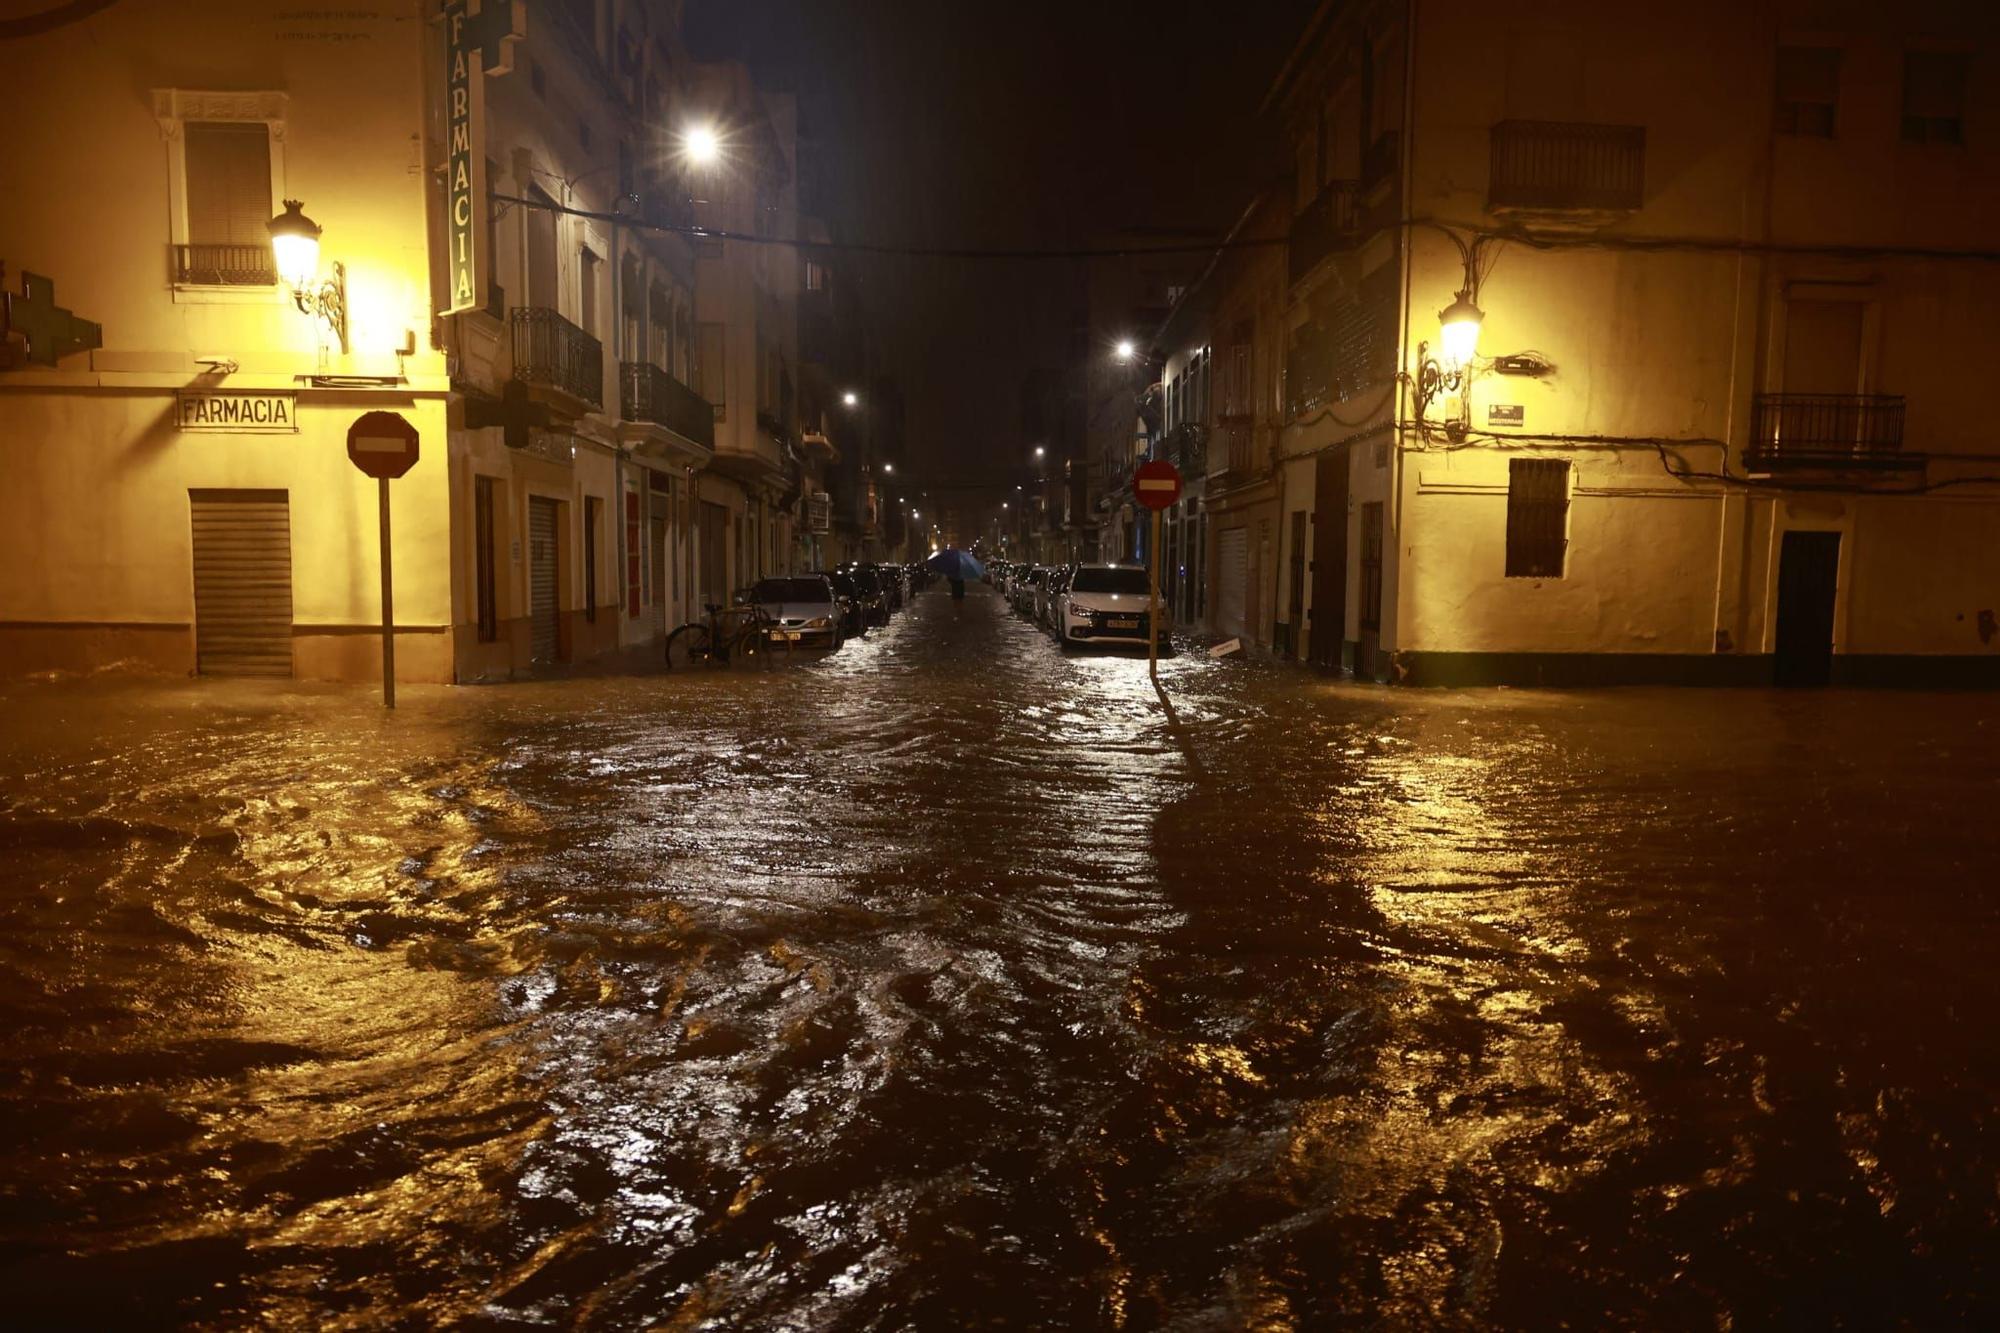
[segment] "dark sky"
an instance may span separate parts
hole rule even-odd
[[[828,220],[837,239],[894,245],[1064,248],[1131,226],[1228,228],[1256,185],[1282,167],[1275,136],[1256,119],[1263,95],[1316,0],[1035,0],[1005,4],[974,0],[689,0],[687,37],[697,57],[745,59],[773,86],[793,88],[823,151],[829,186]],[[1075,263],[874,258],[862,263],[877,371],[899,379],[909,400],[912,452],[941,480],[998,477],[1020,451],[1018,388],[1025,372],[1063,356],[1061,336],[1080,271]]]

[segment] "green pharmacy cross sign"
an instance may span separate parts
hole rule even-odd
[[[14,334],[25,340],[25,360],[53,367],[63,355],[102,347],[102,331],[99,323],[76,317],[70,310],[55,305],[53,282],[40,274],[22,273],[20,294],[0,293],[0,366],[6,365],[12,357],[7,347]]]
[[[445,129],[447,144],[446,179],[446,231],[449,290],[443,313],[454,313],[483,306],[491,258],[486,254],[483,85],[476,74],[499,75],[512,70],[512,44],[526,34],[525,0],[448,0],[441,13],[445,31],[446,88]]]

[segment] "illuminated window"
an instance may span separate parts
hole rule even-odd
[[[1963,119],[1969,57],[1961,52],[1912,51],[1905,54],[1901,130],[1905,142],[1957,145],[1963,142]]]
[[[1841,50],[1834,48],[1810,47],[1781,47],[1778,52],[1776,84],[1775,129],[1779,134],[1832,138],[1835,132]]]
[[[1506,538],[1506,577],[1561,578],[1564,573],[1570,464],[1563,460],[1510,459]]]

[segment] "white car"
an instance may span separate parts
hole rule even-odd
[[[837,650],[843,641],[842,623],[843,613],[832,584],[827,578],[815,574],[761,579],[751,591],[749,599],[774,621],[768,636],[774,645],[822,646]]]
[[[1147,640],[1150,598],[1148,573],[1144,566],[1125,564],[1083,564],[1076,566],[1056,601],[1051,622],[1064,647],[1121,644],[1143,646]],[[1157,632],[1161,652],[1170,651],[1170,616],[1164,604]]]

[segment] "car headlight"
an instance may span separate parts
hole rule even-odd
[[[811,619],[807,621],[805,627],[811,629],[818,629],[829,628],[831,624],[831,617],[822,616]]]

